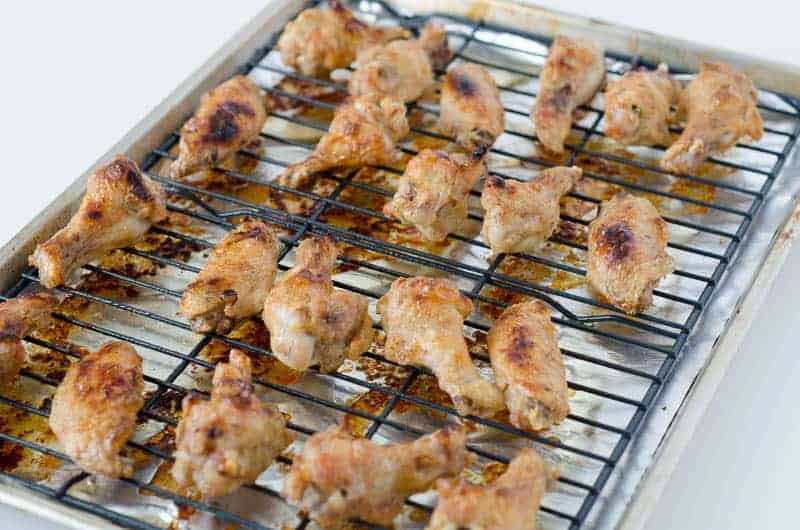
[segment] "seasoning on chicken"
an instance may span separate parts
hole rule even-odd
[[[37,327],[41,327],[48,322],[50,313],[54,308],[58,301],[55,296],[46,292],[38,292],[25,294],[8,300],[0,305],[0,388],[13,382],[23,365],[26,357],[26,351],[21,339]]]
[[[666,64],[662,64],[655,70],[637,69],[625,73],[621,78],[608,83],[605,95],[605,134],[619,143],[626,145],[668,145],[670,141],[669,126],[681,92],[681,84],[671,77]]]
[[[175,461],[171,473],[180,488],[196,487],[206,500],[229,494],[244,484],[252,483],[295,438],[286,427],[287,421],[278,408],[261,401],[255,392],[251,380],[251,363],[247,355],[236,349],[231,349],[229,362],[218,364],[214,373],[211,399],[207,400],[197,395],[186,395],[182,404],[183,417],[177,428]]]
[[[485,210],[482,234],[483,241],[492,248],[490,257],[502,253],[527,253],[536,250],[551,236],[558,226],[560,218],[559,199],[570,190],[583,172],[578,166],[571,167],[556,167],[542,171],[531,182],[521,182],[492,176],[487,179],[481,198],[481,202]]]
[[[581,105],[589,102],[601,86],[605,78],[604,51],[600,45],[586,40],[557,36],[553,42],[541,73],[539,91],[531,115],[535,125],[537,137],[544,147],[553,153],[562,153],[573,122],[573,113]]]
[[[320,139],[313,152],[304,161],[288,166],[279,179],[281,185],[299,187],[308,181],[313,174],[329,169],[347,167],[357,167],[369,165],[387,165],[396,161],[400,154],[396,147],[397,142],[408,134],[409,126],[406,117],[406,107],[401,101],[378,94],[369,94],[357,97],[350,97],[342,104],[337,107],[327,133]]]
[[[532,430],[543,430],[564,420],[569,411],[566,371],[557,341],[557,332],[550,319],[550,311],[540,300],[516,304],[508,307],[494,323],[487,337],[489,353],[498,386],[503,390],[506,404],[509,410],[511,423],[521,429]]]
[[[422,277],[396,279],[389,290],[378,302],[377,309],[381,316],[386,337],[384,356],[391,361],[406,365],[424,366],[430,369],[437,378],[440,388],[452,398],[455,408],[460,415],[473,414],[477,416],[490,417],[503,408],[503,396],[497,387],[482,377],[471,360],[463,333],[463,320],[472,312],[472,303],[447,280]]]
[[[695,79],[691,81],[680,97],[680,107],[686,116],[686,126],[678,139],[666,152],[662,160],[662,166],[667,170],[678,173],[687,173],[697,169],[709,156],[723,151],[735,145],[740,139],[747,138],[758,141],[763,135],[762,121],[757,108],[757,92],[752,82],[743,74],[732,69],[729,65],[722,63],[705,62]]]
[[[439,127],[444,134],[454,137],[457,144],[476,157],[481,157],[494,143],[505,127],[505,112],[495,80],[482,66],[471,63],[459,63],[450,68],[442,80]]]
[[[273,284],[277,266],[278,240],[274,232],[265,223],[258,221],[243,222],[212,248],[206,266],[199,272],[194,281],[187,286],[180,301],[180,312],[189,319],[193,330],[198,333],[211,332],[222,334],[229,332],[236,320],[261,313],[265,299]]]
[[[592,288],[619,309],[631,314],[644,310],[652,302],[652,292],[658,281],[673,270],[673,260],[666,251],[668,236],[666,224],[654,206],[646,199],[630,195],[618,196],[602,204],[600,214],[589,224],[587,278]]]
[[[328,0],[329,8],[319,7],[307,9],[300,13],[296,19],[287,24],[277,44],[277,48],[280,52],[282,62],[305,76],[316,77],[326,77],[333,70],[349,66],[356,58],[357,52],[362,48],[400,38],[408,38],[409,32],[399,27],[375,27],[361,21],[338,0]]]
[[[265,123],[267,116],[262,95],[258,87],[249,79],[240,74],[223,83],[203,96],[196,112],[182,127],[177,160],[170,166],[170,177],[177,179],[206,168],[213,167],[225,159],[233,155],[259,135]]]
[[[482,160],[461,154],[450,154],[440,151],[424,149],[408,162],[393,199],[383,207],[383,212],[388,216],[415,227],[423,239],[434,242],[440,242],[446,239],[447,235],[460,229],[468,220],[468,199],[470,191],[479,179],[486,176],[486,170]]]
[[[372,320],[368,313],[367,300],[362,295],[334,288],[331,278],[336,259],[336,246],[329,237],[305,239],[299,246],[295,265],[280,278],[268,295],[264,304],[263,320],[270,332],[272,353],[283,363],[295,370],[301,371],[318,364],[321,372],[335,371],[346,358],[356,358],[369,348],[373,337]]]
[[[108,251],[133,244],[145,234],[152,224],[163,220],[166,216],[165,194],[161,186],[142,174],[137,164],[125,156],[117,155],[112,161],[96,170],[88,179],[86,192],[78,210],[66,226],[37,248],[29,259],[30,264],[38,268],[40,281],[44,287],[51,288],[64,284],[72,273],[84,265],[102,256]]]
[[[429,489],[437,478],[456,476],[463,468],[465,460],[466,431],[462,426],[449,426],[409,443],[381,445],[366,439],[353,437],[345,426],[340,425],[311,436],[304,445],[301,453],[295,459],[286,480],[283,495],[291,504],[298,506],[323,528],[335,528],[350,518],[357,518],[370,523],[391,527],[406,498],[413,494]]]
[[[133,465],[121,457],[120,450],[135,430],[137,414],[143,404],[143,389],[142,360],[134,348],[122,341],[108,341],[95,352],[82,357],[80,361],[71,365],[53,397],[49,424],[67,454],[85,471],[110,478],[133,475]]]

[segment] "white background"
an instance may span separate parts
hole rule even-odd
[[[0,47],[4,74],[0,89],[0,144],[3,154],[3,190],[0,194],[0,244],[4,243],[125,133],[267,2],[251,0],[217,2],[136,0],[124,2],[43,2],[30,0],[26,2],[4,2],[0,10]],[[800,285],[800,245],[791,254],[764,308],[708,411],[692,443],[693,450],[684,458],[659,504],[654,530],[681,529],[688,530],[796,527],[796,480],[800,477],[797,450],[800,445],[800,426],[796,403],[800,402],[800,364],[796,358],[800,340],[795,293]],[[737,7],[735,3],[682,0],[668,2],[592,1],[542,1],[538,4],[669,34],[800,65],[800,6],[793,0],[762,0]],[[0,528],[40,529],[57,527],[11,509],[0,506]]]

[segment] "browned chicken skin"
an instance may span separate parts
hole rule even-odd
[[[423,239],[434,242],[444,241],[449,233],[455,232],[467,222],[469,192],[479,179],[486,176],[486,170],[482,160],[461,154],[449,154],[444,152],[424,149],[408,162],[396,193],[391,201],[384,206],[383,212],[388,216],[415,227]]]
[[[587,278],[592,288],[615,306],[630,314],[642,311],[651,304],[653,288],[661,279],[673,270],[673,260],[666,251],[668,239],[667,226],[654,206],[646,199],[630,195],[617,197],[603,203],[599,215],[589,224]]]
[[[32,329],[45,325],[49,320],[50,313],[54,308],[58,301],[54,295],[44,292],[24,294],[0,304],[0,388],[14,381],[25,360],[26,351],[21,339],[27,335]]]
[[[170,177],[177,179],[200,170],[214,166],[223,160],[231,156],[259,135],[265,123],[267,115],[260,89],[250,80],[240,74],[221,84],[203,96],[196,112],[182,127],[177,160],[170,166]]]
[[[576,167],[556,167],[542,171],[531,182],[520,182],[492,176],[487,179],[481,198],[481,202],[485,210],[484,220],[481,234],[484,241],[491,249],[490,257],[502,253],[527,253],[536,250],[551,236],[557,227],[560,219],[559,199],[570,190],[582,173],[582,169]]]
[[[680,97],[680,106],[687,119],[686,126],[678,139],[666,152],[662,161],[663,168],[676,173],[686,173],[694,170],[711,155],[725,150],[733,146],[743,137],[758,141],[763,133],[762,121],[757,108],[757,92],[751,81],[743,74],[722,63],[705,62],[695,79],[691,81]]]
[[[252,483],[295,438],[286,427],[287,421],[277,407],[262,402],[255,393],[251,380],[251,362],[244,352],[232,349],[228,363],[218,364],[214,374],[210,401],[195,395],[186,395],[182,404],[183,417],[177,428],[175,462],[171,472],[179,488],[196,487],[206,499],[213,499],[232,492],[244,484]]]
[[[558,346],[556,330],[550,319],[550,310],[540,301],[530,301],[509,306],[494,323],[488,335],[488,347],[492,365],[498,385],[504,392],[506,404],[509,410],[511,423],[521,429],[532,430],[542,430],[564,420],[569,412],[568,395],[565,366]]]
[[[187,286],[180,301],[180,313],[189,318],[193,331],[198,333],[211,332],[222,334],[229,332],[236,320],[255,315],[261,312],[266,297],[273,284],[277,266],[278,240],[273,230],[261,221],[244,222],[234,229],[211,250],[207,263],[192,283]]]
[[[135,430],[137,414],[143,404],[143,389],[142,360],[134,348],[122,341],[105,342],[96,352],[83,356],[80,361],[71,365],[53,397],[49,424],[67,454],[85,471],[111,478],[133,475],[133,467],[120,456],[120,450]]]
[[[358,357],[370,346],[373,335],[372,321],[369,315],[367,300],[362,295],[334,288],[331,278],[336,258],[336,246],[330,238],[308,238],[299,245],[295,266],[281,277],[268,295],[264,304],[263,320],[270,332],[272,353],[283,363],[299,372],[317,364],[323,372],[335,371],[345,359]]]
[[[503,398],[501,392],[491,383],[483,378],[471,360],[463,333],[463,320],[472,312],[472,303],[447,280],[422,277],[395,279],[390,289],[378,302],[377,309],[381,316],[386,337],[384,356],[391,361],[406,365],[424,366],[430,369],[437,378],[439,386],[452,398],[455,408],[460,415],[474,414],[488,418],[503,408]]]
[[[550,152],[559,153],[564,152],[564,143],[568,136],[572,125],[574,111],[581,105],[589,102],[601,86],[605,78],[604,51],[602,47],[595,43],[586,40],[557,36],[554,40],[541,73],[539,91],[531,115],[535,124],[537,138]]]
[[[347,67],[355,60],[358,50],[362,48],[400,38],[407,38],[410,33],[399,27],[379,27],[371,26],[359,20],[339,0],[329,0],[329,8],[319,7],[307,9],[300,13],[296,19],[287,24],[277,44],[277,48],[280,52],[282,62],[305,76],[325,78],[335,69]]]
[[[279,179],[280,183],[286,186],[301,187],[314,174],[328,169],[372,165],[385,165],[393,163],[400,156],[395,144],[409,133],[405,106],[401,101],[378,94],[368,94],[358,97],[351,97],[337,107],[328,131],[319,141],[314,150],[305,161],[288,166]]]
[[[145,234],[152,224],[163,220],[166,216],[165,196],[161,186],[142,174],[136,162],[118,154],[112,161],[96,170],[88,179],[86,192],[79,209],[67,224],[46,242],[38,246],[29,259],[30,264],[37,267],[42,285],[51,288],[64,284],[72,273],[84,265],[102,256],[108,251],[135,243]]]
[[[464,467],[466,436],[465,429],[460,425],[447,427],[422,437],[411,443],[380,445],[365,439],[355,439],[343,425],[311,436],[306,442],[300,455],[295,457],[291,470],[286,479],[283,495],[288,501],[304,510],[323,528],[335,528],[348,519],[356,518],[389,528],[408,496],[428,489],[437,478],[457,475]]]

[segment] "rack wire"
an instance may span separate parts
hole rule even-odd
[[[641,393],[631,396],[598,379],[582,379],[580,369],[570,370],[569,387],[593,405],[622,411],[623,422],[616,424],[575,407],[566,421],[576,429],[590,430],[600,442],[585,444],[580,440],[522,431],[499,419],[467,418],[479,429],[504,435],[549,452],[567,462],[579,462],[592,470],[589,478],[564,465],[557,485],[558,495],[545,497],[541,516],[548,527],[582,528],[592,521],[589,516],[680,358],[680,354],[714,292],[724,276],[800,134],[800,101],[775,94],[758,104],[763,114],[778,117],[785,126],[765,129],[768,140],[755,145],[740,145],[736,148],[765,158],[758,166],[727,158],[713,158],[709,165],[747,176],[739,181],[701,175],[673,175],[671,179],[714,189],[715,198],[699,198],[602,170],[609,165],[639,174],[666,175],[650,158],[629,158],[602,146],[602,105],[584,105],[585,117],[574,125],[566,159],[557,161],[535,154],[520,154],[499,140],[489,156],[519,163],[511,168],[490,167],[490,173],[503,178],[521,178],[513,168],[541,168],[578,163],[587,179],[700,209],[700,215],[664,215],[672,233],[689,230],[704,245],[671,239],[669,246],[674,253],[687,255],[673,275],[676,280],[655,291],[656,303],[667,309],[629,317],[608,304],[573,289],[564,290],[505,271],[508,255],[501,254],[488,262],[463,260],[394,242],[359,229],[329,223],[336,211],[391,225],[391,221],[371,205],[393,195],[391,189],[360,179],[358,170],[320,175],[329,185],[326,192],[290,189],[248,172],[219,170],[231,180],[309,202],[304,212],[291,212],[207,187],[171,180],[158,171],[172,155],[180,134],[176,131],[142,161],[141,168],[170,192],[169,214],[218,230],[229,230],[243,216],[261,219],[284,229],[278,268],[289,269],[292,251],[305,236],[326,235],[363,253],[339,255],[341,269],[378,275],[389,280],[411,275],[406,266],[414,265],[416,274],[443,274],[458,279],[465,295],[481,307],[503,309],[511,296],[543,299],[554,311],[553,320],[561,332],[613,349],[613,344],[651,360],[638,366],[624,356],[606,357],[574,340],[561,348],[568,364],[604,371],[612,383],[617,377],[640,381]],[[372,438],[387,429],[415,438],[429,429],[403,420],[396,412],[403,402],[453,421],[457,414],[451,405],[411,391],[430,371],[407,367],[397,385],[374,381],[342,371],[314,376],[358,393],[377,392],[385,403],[375,412],[262,377],[254,382],[266,391],[364,421],[364,437]],[[551,39],[450,15],[417,16],[401,14],[379,1],[353,4],[362,17],[387,19],[416,32],[431,18],[444,24],[454,53],[452,60],[476,62],[501,75],[519,76],[536,82],[537,69],[516,67],[478,55],[523,55],[540,66]],[[174,363],[166,375],[145,374],[145,382],[153,389],[140,413],[141,419],[174,428],[177,418],[158,409],[159,401],[170,392],[181,396],[188,391],[181,379],[193,368],[212,370],[215,364],[199,355],[215,341],[269,358],[267,347],[229,336],[205,335],[185,351],[118,330],[108,322],[56,313],[55,319],[99,338],[123,340]],[[42,495],[129,528],[159,528],[156,524],[120,507],[98,502],[74,492],[90,475],[77,472],[56,486],[4,467],[2,477]],[[191,331],[187,323],[167,313],[80,288],[62,286],[61,293],[118,311],[145,328],[156,325],[182,333]],[[271,527],[223,506],[191,499],[137,477],[121,482],[182,507],[212,515],[220,521],[247,528]],[[276,61],[275,34],[239,71],[258,81],[266,75],[280,76],[339,92],[347,90],[339,83],[300,76]],[[176,302],[182,290],[99,265],[86,265],[87,272]],[[201,269],[184,257],[129,247],[122,252],[190,277]],[[4,452],[16,446],[69,464],[68,456],[25,435],[0,429]],[[527,119],[527,109],[514,104],[535,97],[535,90],[504,83],[501,87],[508,120]],[[171,226],[156,226],[152,233],[201,251],[213,246],[211,238]],[[544,253],[514,257],[530,265],[583,278],[585,269]],[[314,108],[331,110],[335,103],[287,91],[262,81],[261,86],[268,94]],[[49,415],[47,400],[38,406],[3,393],[0,402],[14,412],[45,418]],[[638,58],[607,52],[609,77],[641,65],[655,67]],[[274,109],[269,117],[320,131],[327,130],[326,122]],[[473,439],[468,449],[484,462],[508,463],[510,453],[497,451]],[[243,150],[239,156],[279,170],[293,161],[273,156],[268,146],[265,153]],[[78,358],[78,348],[28,336],[26,342],[67,358]],[[171,451],[153,444],[130,441],[129,447],[157,460],[171,461]],[[485,244],[472,235],[450,234],[448,244],[485,254]],[[314,145],[264,132],[261,139],[270,145],[309,151]],[[334,284],[376,300],[384,291],[362,287],[345,273]],[[38,282],[37,272],[30,268],[2,298],[11,298]],[[26,368],[20,377],[54,389],[61,379]],[[471,335],[487,332],[491,322],[477,313],[464,324]],[[249,492],[282,502],[275,487],[261,483],[245,487]],[[593,207],[603,198],[578,189],[569,195],[573,201]],[[424,119],[411,128],[414,134],[436,140],[450,140],[424,124]],[[509,126],[503,136],[537,145],[534,134]],[[558,235],[552,241],[572,252],[585,252],[582,242]],[[435,104],[411,103],[408,111],[436,117]],[[289,427],[306,437],[316,428],[292,420]],[[412,498],[409,507],[430,513],[431,503]],[[580,229],[588,220],[565,213],[562,218]],[[393,365],[376,351],[364,356],[381,365]],[[704,222],[709,212],[725,216],[729,223]],[[310,520],[297,516],[294,527],[303,530]],[[482,215],[472,208],[470,218],[479,224]],[[382,167],[382,171],[400,175],[400,168]],[[406,143],[403,151],[412,156],[417,150]],[[356,195],[373,199],[353,203]],[[485,354],[476,353],[477,361],[487,361]],[[386,258],[380,262],[363,255]]]

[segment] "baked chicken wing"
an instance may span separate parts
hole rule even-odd
[[[67,454],[85,471],[111,478],[133,475],[133,465],[120,457],[120,450],[135,430],[137,414],[143,404],[143,389],[142,360],[134,348],[122,341],[111,341],[102,345],[96,352],[86,355],[78,362],[71,365],[53,397],[49,424]]]
[[[58,301],[54,295],[44,292],[24,294],[0,304],[0,388],[14,381],[25,360],[26,351],[21,339],[27,335],[30,331],[48,321],[50,313],[54,308]]]
[[[667,226],[654,206],[646,199],[630,195],[618,196],[602,204],[600,214],[589,224],[587,270],[587,278],[592,288],[615,306],[630,314],[644,310],[652,302],[652,291],[659,281],[673,270],[673,260],[666,251],[668,237]]]
[[[389,527],[408,496],[429,489],[437,478],[457,475],[464,467],[466,436],[463,426],[450,426],[422,437],[411,443],[381,445],[363,438],[354,438],[344,426],[337,426],[312,436],[305,442],[302,452],[295,459],[286,480],[283,495],[289,502],[300,507],[323,528],[335,528],[350,518],[358,518],[367,522]]]
[[[133,244],[145,234],[152,224],[163,220],[166,216],[165,196],[161,186],[142,174],[137,164],[125,156],[117,155],[112,161],[96,170],[88,179],[86,192],[78,210],[66,226],[53,235],[48,241],[38,246],[29,259],[30,264],[38,268],[40,281],[48,289],[64,284],[72,273],[84,265],[102,256],[108,251]]]
[[[455,408],[460,415],[472,414],[488,418],[503,408],[503,396],[497,387],[483,378],[471,360],[463,333],[463,320],[472,312],[472,303],[447,280],[422,277],[396,279],[389,290],[378,302],[377,309],[381,316],[386,337],[384,353],[387,359],[401,364],[428,367],[437,378],[439,386],[452,398]]]

